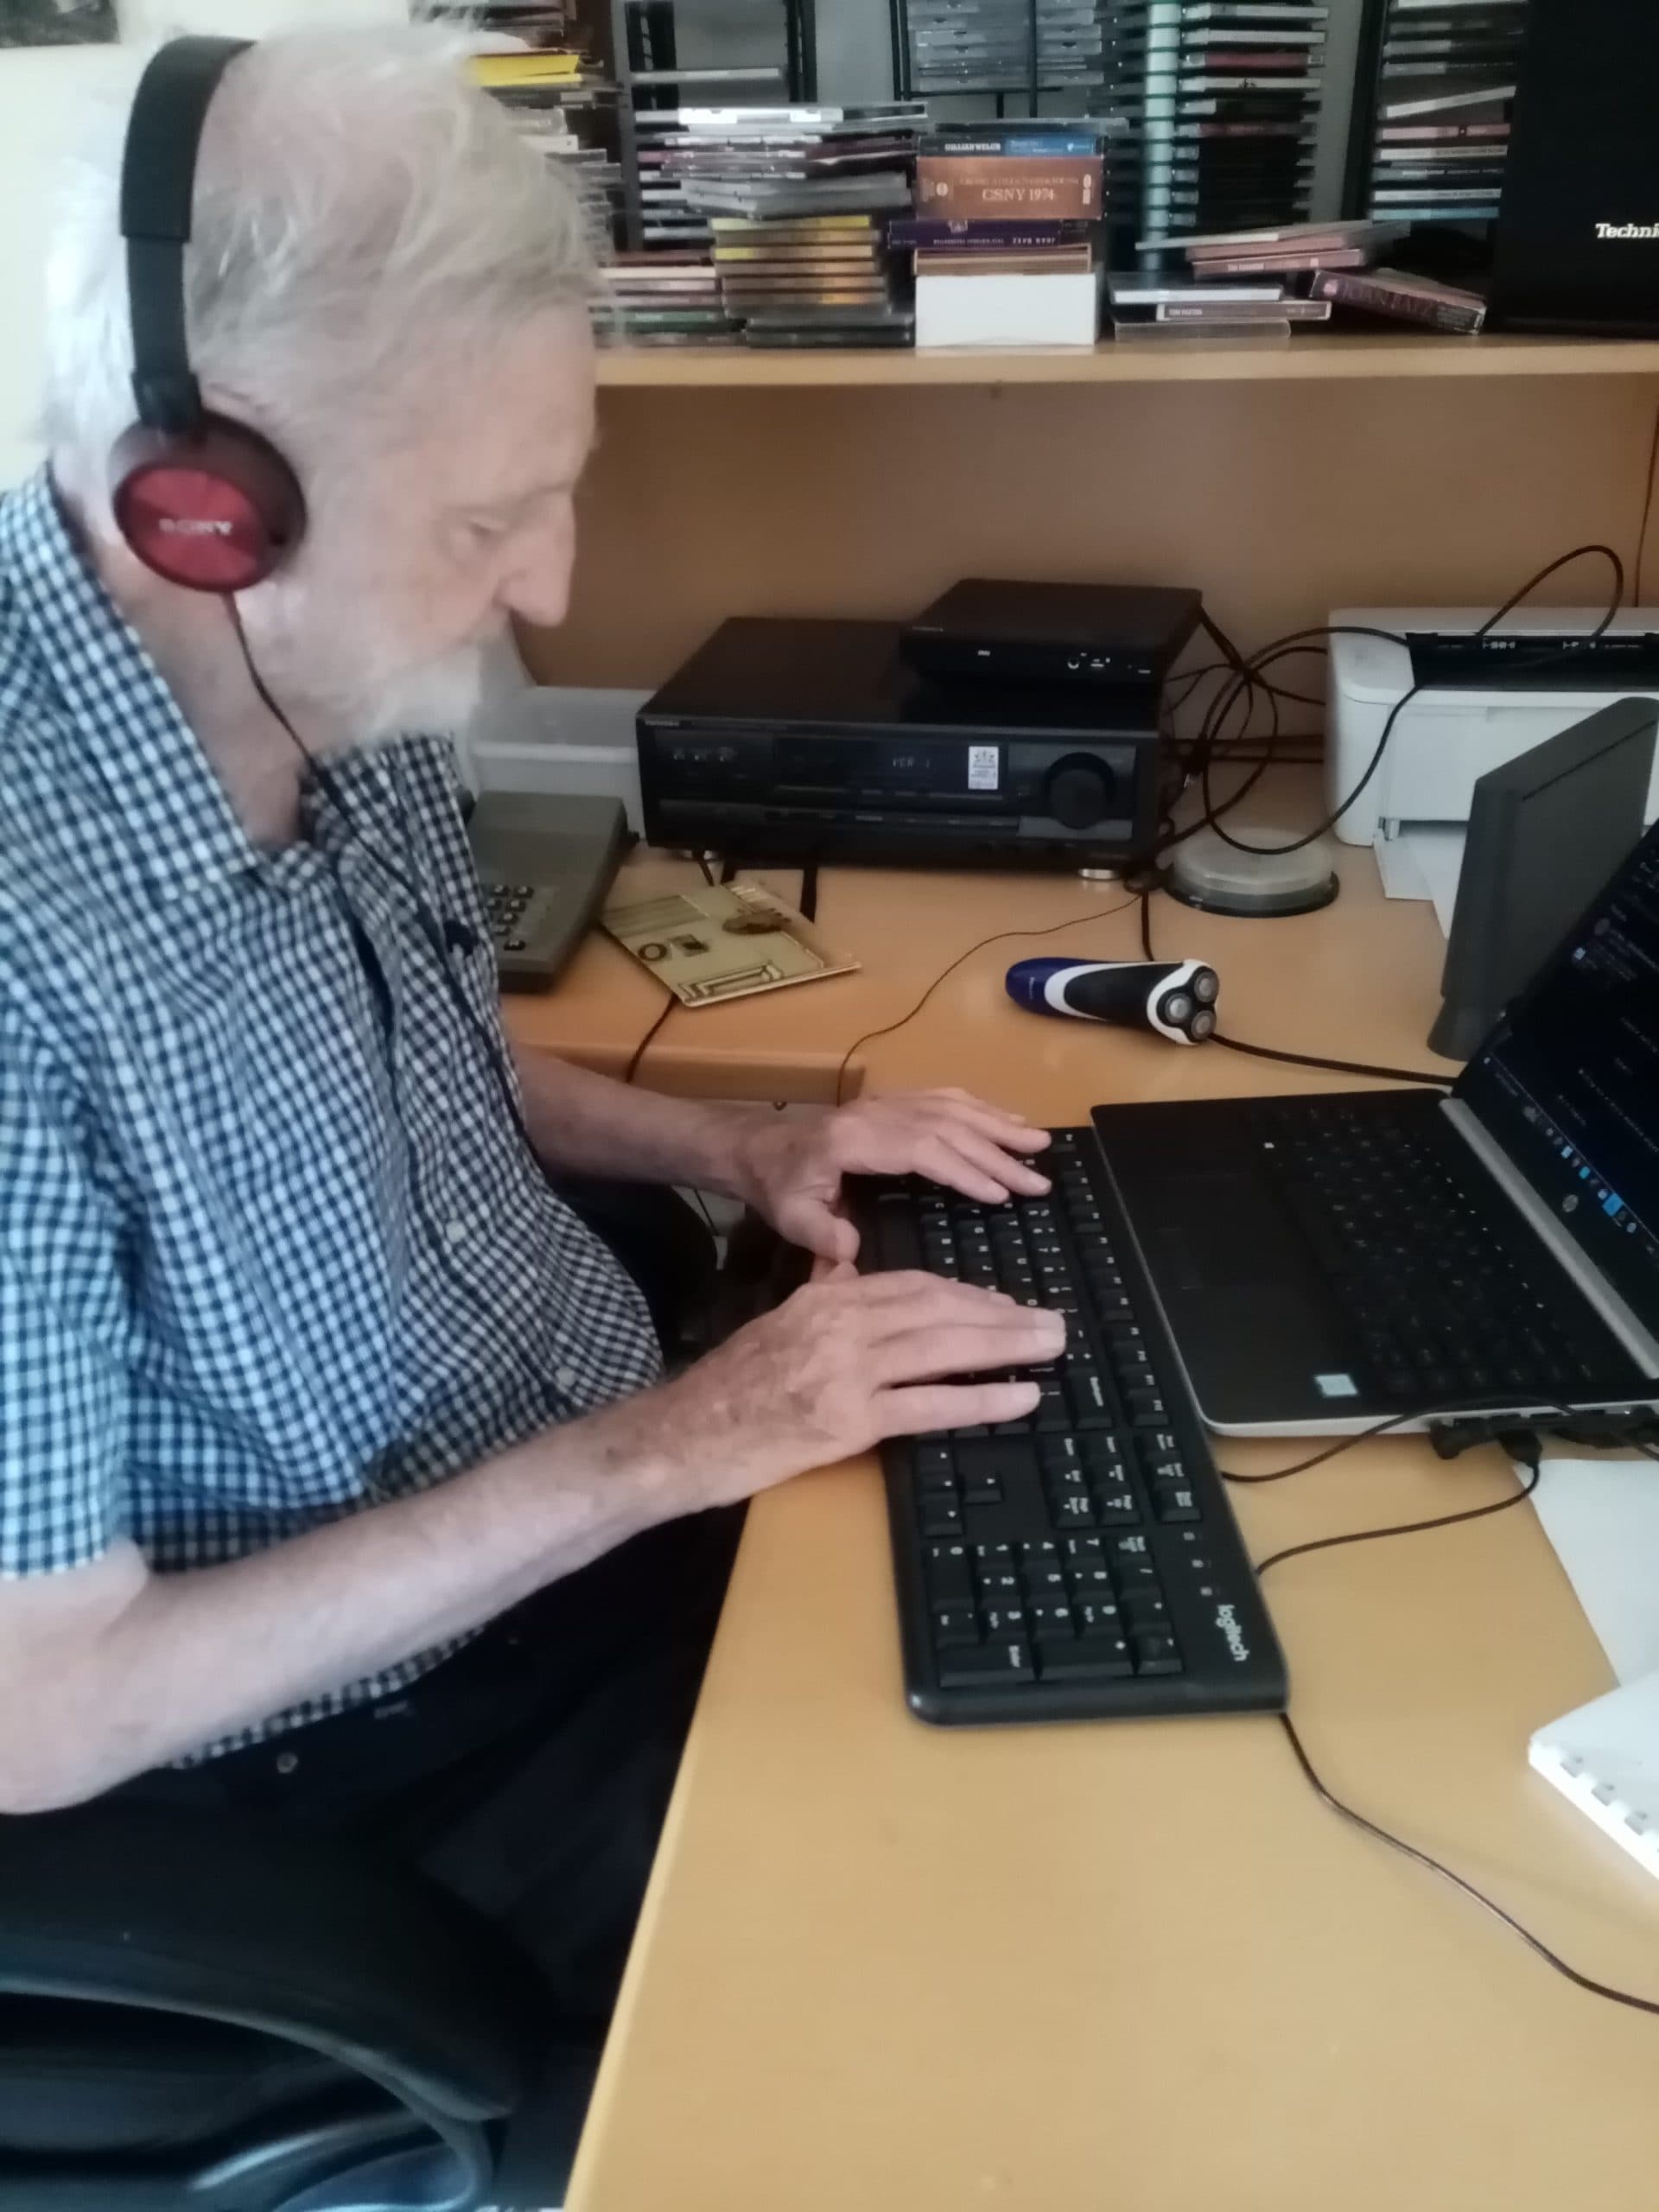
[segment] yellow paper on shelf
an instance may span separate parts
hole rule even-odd
[[[519,54],[484,54],[473,56],[469,65],[475,81],[486,89],[524,89],[546,85],[572,84],[580,81],[582,57],[575,53],[529,52]]]

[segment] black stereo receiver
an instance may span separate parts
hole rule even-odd
[[[1166,797],[1157,688],[1109,695],[933,684],[904,663],[897,623],[748,619],[729,620],[641,709],[637,724],[645,836],[654,846],[713,852],[741,862],[825,860],[1078,868],[1122,864],[1150,850]]]

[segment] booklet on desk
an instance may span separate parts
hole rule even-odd
[[[1649,1872],[1659,1876],[1659,1672],[1608,1694],[1539,1730],[1529,1740],[1530,1764]]]

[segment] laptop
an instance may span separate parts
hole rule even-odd
[[[1655,826],[1483,1041],[1448,1093],[1392,1090],[1099,1108],[1091,1117],[1130,1249],[1163,1315],[1205,1421],[1224,1434],[1348,1434],[1384,1420],[1421,1428],[1426,1414],[1659,1404],[1659,825]]]
[[[623,805],[614,799],[579,795],[486,791],[477,798],[467,822],[468,838],[480,884],[504,988],[546,989],[562,971],[592,924],[613,882],[630,839]]]

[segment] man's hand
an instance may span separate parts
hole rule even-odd
[[[1060,1357],[1066,1336],[1063,1316],[1023,1306],[1003,1294],[914,1271],[859,1277],[848,1266],[798,1292],[672,1381],[588,1418],[609,1461],[650,1461],[671,1469],[671,1513],[735,1502],[806,1470],[856,1454],[890,1437],[1016,1419],[1034,1409],[1039,1387],[1032,1382],[956,1382],[944,1379],[1042,1364]]]
[[[881,1095],[837,1109],[747,1119],[738,1137],[734,1190],[783,1236],[830,1262],[850,1262],[857,1256],[858,1234],[839,1209],[842,1182],[846,1174],[921,1175],[984,1203],[1001,1204],[1012,1194],[1035,1196],[1048,1191],[1049,1182],[1027,1162],[1048,1145],[1047,1133],[958,1089]]]

